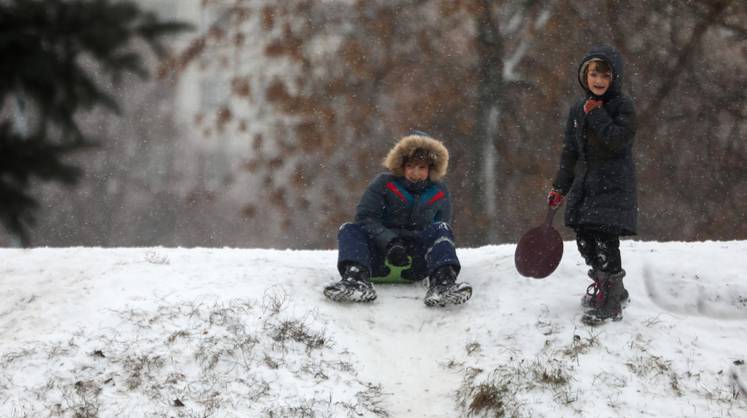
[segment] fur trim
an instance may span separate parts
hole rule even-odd
[[[441,141],[432,138],[427,136],[417,135],[411,135],[403,138],[390,150],[383,163],[384,167],[388,168],[395,176],[404,176],[404,165],[408,158],[412,156],[417,149],[423,149],[430,153],[431,163],[429,175],[430,180],[436,181],[445,176],[447,172],[449,155],[448,151]]]

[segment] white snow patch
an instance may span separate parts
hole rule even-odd
[[[581,325],[579,301],[588,281],[574,242],[566,242],[564,259],[556,272],[544,281],[520,277],[513,267],[513,244],[457,250],[463,265],[460,278],[474,285],[474,298],[463,306],[444,309],[426,308],[422,301],[426,289],[417,284],[377,286],[379,298],[371,304],[344,305],[327,302],[320,293],[324,285],[336,279],[336,251],[286,251],[253,249],[85,248],[0,250],[0,416],[323,416],[460,417],[471,413],[475,416],[611,416],[745,417],[745,396],[747,323],[746,242],[665,243],[624,241],[621,247],[631,301],[622,321],[594,328]]]

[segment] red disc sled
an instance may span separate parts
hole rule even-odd
[[[523,276],[534,278],[545,278],[555,271],[560,262],[563,252],[563,241],[558,231],[553,228],[552,224],[557,208],[549,208],[545,221],[543,224],[530,230],[522,236],[517,245],[515,253],[515,263],[517,271]]]

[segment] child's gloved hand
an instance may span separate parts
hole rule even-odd
[[[564,195],[559,191],[555,189],[554,189],[549,192],[549,193],[547,197],[548,203],[551,208],[556,208],[560,206],[564,201]]]
[[[403,242],[399,239],[395,239],[389,243],[386,256],[387,261],[391,264],[395,266],[404,266],[409,264],[409,259],[406,248]]]
[[[585,103],[583,108],[584,112],[588,114],[590,111],[594,109],[602,106],[603,102],[602,100],[598,100],[589,98]]]

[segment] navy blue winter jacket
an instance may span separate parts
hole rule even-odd
[[[424,229],[434,222],[451,222],[452,212],[449,192],[444,182],[427,180],[416,184],[409,182],[403,177],[399,177],[389,173],[384,173],[379,175],[373,180],[364,193],[357,207],[355,221],[363,226],[364,230],[380,249],[384,250],[391,240],[398,237],[405,239]]]
[[[618,52],[610,46],[603,45],[592,48],[584,57],[581,64],[593,58],[604,59],[612,67],[614,78],[606,94],[602,98],[604,105],[585,114],[582,108],[587,97],[592,97],[583,79],[578,80],[588,95],[572,105],[568,116],[560,165],[553,186],[567,196],[565,224],[574,229],[583,228],[594,229],[618,235],[635,235],[637,228],[637,183],[632,149],[636,130],[635,115],[633,101],[620,91],[623,77],[623,62]]]

